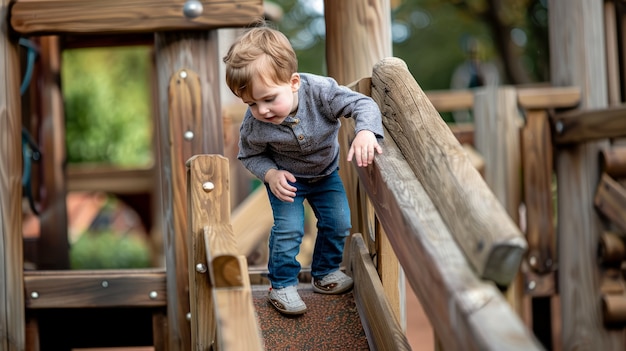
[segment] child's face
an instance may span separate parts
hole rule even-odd
[[[299,74],[295,73],[291,77],[290,82],[277,85],[273,84],[269,85],[264,83],[256,82],[253,86],[251,97],[247,99],[242,99],[244,103],[248,104],[252,114],[257,120],[268,123],[281,124],[289,114],[296,111],[298,106],[298,101],[297,92],[300,86],[300,78]]]

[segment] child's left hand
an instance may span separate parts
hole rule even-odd
[[[356,162],[359,167],[366,167],[373,162],[375,151],[379,154],[383,153],[376,137],[373,132],[366,130],[361,130],[356,135],[348,152],[347,161],[351,162],[354,155]]]

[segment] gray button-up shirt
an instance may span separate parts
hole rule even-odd
[[[297,178],[315,179],[327,176],[337,169],[339,153],[338,133],[340,125],[340,117],[355,117],[355,134],[364,129],[371,131],[379,138],[383,138],[383,131],[381,114],[377,104],[371,98],[339,85],[333,78],[304,73],[300,73],[301,85],[298,94],[298,108],[295,116],[286,118],[282,124],[278,125],[260,121],[254,118],[248,108],[240,128],[239,150],[238,158],[249,171],[263,181],[267,171],[272,168],[291,172]]]

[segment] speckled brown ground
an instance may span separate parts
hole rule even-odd
[[[253,290],[253,299],[258,315],[259,324],[264,340],[266,350],[321,351],[350,351],[369,350],[369,345],[360,321],[359,315],[351,292],[341,295],[326,295],[314,293],[310,284],[300,284],[299,291],[301,296],[307,306],[307,311],[304,315],[293,317],[282,315],[267,302],[268,287],[255,286]]]

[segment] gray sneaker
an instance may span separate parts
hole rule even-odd
[[[313,290],[318,293],[327,294],[339,294],[349,291],[353,286],[353,279],[345,274],[341,270],[337,270],[327,275],[322,278],[314,278],[312,282]]]
[[[297,291],[297,286],[291,286],[280,289],[276,289],[270,288],[268,295],[269,302],[281,313],[289,315],[299,315],[305,313],[307,308]]]

